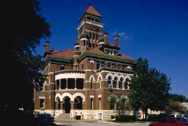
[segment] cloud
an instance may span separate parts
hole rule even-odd
[[[128,38],[127,34],[125,32],[121,32],[117,34],[119,35],[119,36],[123,38]]]
[[[125,32],[121,32],[115,31],[112,33],[113,36],[118,35],[121,37],[119,38],[124,38],[124,39],[128,38],[128,36]]]

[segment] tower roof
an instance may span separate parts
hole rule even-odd
[[[102,15],[90,4],[86,10],[85,9],[85,13],[91,14],[99,17],[102,17]]]
[[[80,21],[85,14],[90,14],[101,18],[102,16],[91,4],[89,5],[88,6],[88,7],[85,11],[83,15],[81,16]]]

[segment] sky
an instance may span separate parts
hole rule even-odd
[[[136,61],[139,57],[146,58],[149,62],[149,67],[155,68],[161,72],[165,73],[170,80],[171,84],[171,88],[170,93],[174,93],[183,95],[188,98],[188,0],[39,0],[40,2],[41,14],[52,26],[51,30],[52,34],[49,38],[41,40],[41,45],[37,47],[37,53],[43,55],[44,51],[44,44],[46,40],[50,41],[50,48],[57,50],[73,49],[75,43],[77,39],[77,31],[76,29],[80,24],[79,20],[89,4],[92,4],[95,9],[103,16],[101,22],[105,24],[104,27],[104,32],[109,32],[109,41],[114,43],[114,34],[120,34],[119,44],[121,48],[120,52],[135,59]]]

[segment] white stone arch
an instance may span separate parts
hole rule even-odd
[[[131,80],[131,77],[128,75],[125,76],[125,81],[127,79]]]
[[[81,97],[83,102],[85,102],[85,95],[81,93],[75,93],[75,95],[74,93],[72,97],[74,102],[74,99],[78,96],[80,96]]]
[[[122,77],[124,81],[125,80],[125,76],[123,76],[122,73],[119,77],[119,81]]]
[[[101,74],[99,74],[97,80],[98,81],[99,81],[100,76],[102,81],[103,79],[103,78]]]
[[[113,76],[114,77],[112,73],[109,73],[107,74],[105,79],[108,80],[108,77],[111,76],[113,80]]]
[[[116,76],[118,81],[119,79],[119,75],[118,74],[114,74],[113,79],[112,77],[113,81]]]
[[[62,94],[62,102],[65,97],[69,97],[71,101],[74,101],[73,96],[69,93],[66,93]]]
[[[89,78],[90,82],[92,77],[94,82],[95,80],[95,78],[92,74]]]
[[[55,102],[57,98],[61,99],[59,100],[62,101],[62,97],[61,94],[57,93],[55,97]]]

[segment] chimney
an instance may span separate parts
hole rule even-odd
[[[106,31],[104,34],[104,44],[107,45],[108,45],[108,33]]]
[[[115,41],[115,46],[118,47],[119,45],[119,35],[115,35],[114,37]]]
[[[44,48],[45,46],[45,53],[49,53],[50,51],[49,47],[50,49],[50,42],[48,41],[46,41],[45,44]]]

